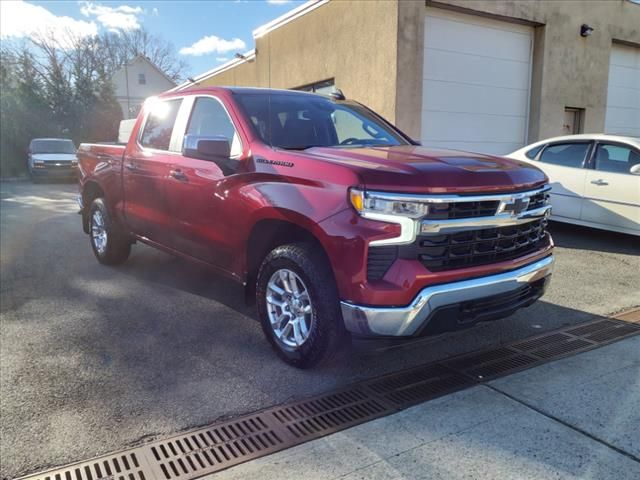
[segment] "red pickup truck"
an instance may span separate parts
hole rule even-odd
[[[362,337],[412,337],[450,331],[508,315],[540,298],[548,284],[553,264],[551,236],[546,232],[549,187],[545,175],[529,164],[494,156],[424,148],[363,105],[340,97],[282,90],[210,87],[166,94],[146,101],[126,146],[83,144],[78,150],[81,194],[79,200],[83,226],[99,263],[116,264],[126,260],[135,241],[205,264],[245,286],[256,305],[264,333],[280,357],[296,367],[309,368],[330,357],[348,335]]]

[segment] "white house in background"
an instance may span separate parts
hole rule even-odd
[[[157,67],[144,56],[139,55],[116,71],[112,78],[115,89],[116,98],[121,107],[123,114],[123,119],[128,119],[136,117],[145,99],[151,96],[157,95],[176,86],[175,83],[168,77]]]

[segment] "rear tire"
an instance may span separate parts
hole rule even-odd
[[[89,213],[89,233],[91,246],[95,256],[100,263],[106,265],[114,265],[122,263],[128,258],[131,248],[131,243],[127,235],[123,233],[122,229],[114,222],[110,214],[103,198],[95,198],[90,206]]]
[[[327,260],[317,246],[311,243],[296,243],[277,247],[266,256],[261,265],[257,276],[256,295],[258,315],[265,335],[279,357],[292,366],[303,369],[310,368],[330,360],[342,345],[342,341],[345,337],[340,308],[340,303],[334,277]]]

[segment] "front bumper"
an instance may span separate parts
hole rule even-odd
[[[341,302],[342,313],[346,329],[352,333],[364,336],[415,336],[427,333],[436,333],[470,326],[480,321],[503,317],[512,313],[519,308],[529,305],[542,296],[550,278],[555,258],[551,255],[525,266],[508,272],[478,278],[431,286],[424,288],[407,307],[381,307],[357,305],[347,302]]]
[[[30,171],[32,177],[40,178],[44,178],[61,179],[61,178],[68,179],[76,178],[78,175],[78,169],[73,167],[49,167],[47,168],[32,168]]]

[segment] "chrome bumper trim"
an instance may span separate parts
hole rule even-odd
[[[424,288],[407,307],[383,307],[363,306],[342,301],[341,306],[345,327],[350,332],[363,335],[399,336],[411,336],[417,332],[429,322],[431,315],[437,308],[508,292],[515,290],[526,283],[532,283],[547,277],[552,273],[554,257],[550,256],[515,270],[490,276],[433,286]]]

